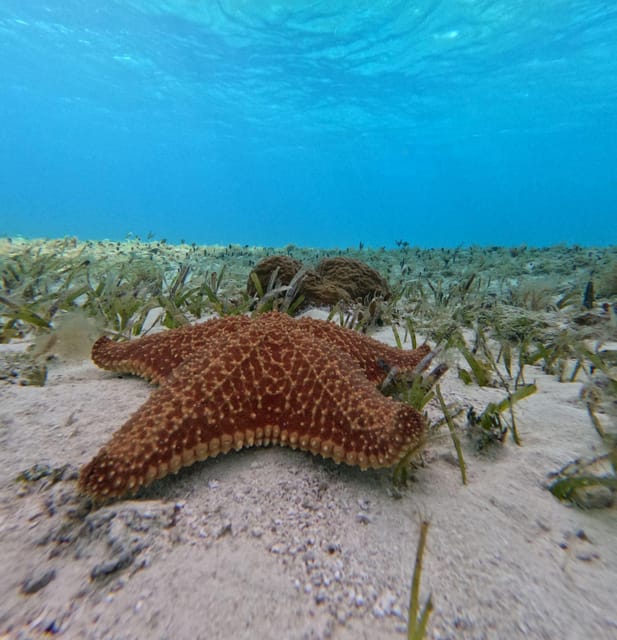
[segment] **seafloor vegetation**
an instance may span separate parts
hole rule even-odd
[[[120,339],[145,334],[159,327],[174,328],[210,315],[258,313],[273,309],[293,314],[310,304],[303,280],[323,258],[341,256],[360,260],[386,277],[385,294],[329,305],[329,318],[353,329],[368,332],[377,326],[391,325],[399,348],[426,340],[434,347],[430,358],[439,364],[406,380],[389,374],[381,390],[424,411],[429,423],[429,438],[446,426],[454,444],[463,483],[467,480],[462,441],[478,451],[501,445],[510,433],[512,441],[521,445],[515,418],[514,404],[536,392],[531,366],[562,381],[581,381],[581,398],[600,443],[595,458],[574,460],[547,475],[547,488],[558,498],[585,508],[613,505],[617,489],[617,247],[466,247],[425,250],[399,240],[394,250],[364,248],[326,251],[289,246],[277,249],[242,246],[169,245],[165,241],[83,242],[70,238],[59,240],[28,240],[4,237],[0,242],[0,344],[27,339],[33,343],[26,353],[5,352],[0,359],[0,380],[33,385],[44,385],[50,357],[87,358],[92,340],[103,331]],[[463,384],[500,388],[503,399],[480,408],[446,403],[439,382],[447,368],[456,373]],[[408,638],[423,638],[432,609],[430,595],[421,609],[419,601],[420,572],[429,523],[425,520],[421,527],[408,611]],[[279,254],[301,268],[291,281],[281,282],[278,266],[264,281],[252,270],[262,259]],[[394,470],[394,491],[405,482],[418,452],[413,450]]]
[[[394,250],[364,248],[320,250],[288,246],[279,249],[232,245],[226,246],[170,245],[163,240],[144,242],[132,237],[123,242],[0,238],[0,343],[32,337],[33,346],[27,355],[5,356],[0,365],[0,378],[25,384],[45,384],[46,360],[53,355],[86,357],[93,338],[103,331],[120,338],[141,335],[158,326],[173,328],[212,314],[256,313],[275,308],[292,314],[304,305],[297,281],[281,287],[274,273],[265,290],[250,274],[259,260],[278,253],[313,266],[325,257],[343,256],[362,260],[387,278],[392,295],[333,305],[329,317],[354,329],[370,332],[373,325],[392,325],[398,345],[428,339],[443,364],[411,381],[389,380],[385,390],[423,410],[431,400],[441,411],[441,418],[432,422],[430,432],[447,425],[456,449],[463,483],[466,470],[459,438],[464,434],[480,450],[504,441],[508,433],[520,444],[513,405],[537,390],[529,380],[529,366],[538,366],[561,381],[583,381],[581,397],[604,448],[591,460],[575,460],[551,474],[548,487],[556,497],[585,506],[613,503],[617,482],[617,247],[589,248],[577,246],[533,247],[459,247],[455,249],[421,249],[399,240]],[[480,409],[446,405],[438,381],[446,367],[453,369],[464,383],[503,389],[503,400]],[[395,480],[405,482],[409,460],[395,470]]]

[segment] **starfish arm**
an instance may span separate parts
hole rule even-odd
[[[237,332],[240,328],[250,322],[249,318],[242,316],[236,316],[227,318],[210,320],[201,324],[183,327],[124,342],[115,342],[106,337],[99,338],[94,344],[92,350],[92,360],[99,367],[121,373],[127,373],[140,376],[159,384],[179,365],[211,340],[215,336],[219,339],[226,335]]]
[[[353,330],[339,327],[333,323],[321,321],[309,318],[304,318],[297,321],[305,330],[307,334],[318,340],[326,340],[350,355],[356,360],[367,376],[374,384],[380,384],[385,378],[390,368],[396,367],[402,372],[414,370],[419,363],[431,350],[429,346],[425,344],[413,350],[404,350],[393,347]]]
[[[170,375],[163,384],[81,471],[79,483],[82,491],[98,498],[121,496],[194,462],[235,449],[271,444],[286,445],[363,468],[389,466],[397,462],[408,450],[421,442],[425,429],[422,415],[409,406],[381,395],[352,357],[326,341],[316,340],[294,321],[282,332],[279,319],[273,317],[247,326],[246,330],[225,340],[214,339]]]

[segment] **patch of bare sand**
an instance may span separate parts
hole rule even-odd
[[[430,442],[425,453],[427,464],[415,473],[415,481],[399,495],[392,491],[389,471],[363,472],[286,449],[247,450],[197,464],[142,491],[138,498],[121,501],[91,512],[75,492],[76,468],[90,459],[111,434],[148,397],[150,386],[136,378],[119,378],[87,363],[53,365],[44,388],[0,385],[0,637],[34,638],[56,633],[61,637],[95,639],[222,638],[404,638],[410,581],[421,518],[431,518],[422,583],[423,598],[432,591],[435,608],[427,637],[465,639],[498,638],[616,638],[617,514],[615,509],[585,512],[559,504],[543,486],[547,474],[576,456],[590,454],[598,441],[578,400],[579,384],[561,384],[537,371],[538,393],[517,406],[523,447],[509,443],[489,456],[477,456],[468,447],[469,486],[462,486],[448,436]],[[480,407],[501,395],[496,390],[462,387],[451,373],[441,385],[447,398]],[[14,482],[17,474],[37,463],[68,467],[54,484],[49,476],[28,484]]]

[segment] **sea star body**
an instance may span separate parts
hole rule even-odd
[[[96,498],[119,497],[196,461],[244,447],[272,444],[286,445],[363,468],[388,467],[402,458],[408,450],[421,442],[425,428],[422,415],[408,405],[382,395],[376,386],[393,366],[403,371],[413,369],[429,351],[427,345],[412,351],[398,350],[365,336],[324,321],[309,319],[295,320],[281,313],[266,313],[254,319],[239,316],[223,318],[118,344],[102,337],[93,345],[92,360],[103,368],[140,375],[160,384],[147,402],[106,443],[92,461],[82,468],[78,482],[82,491]]]

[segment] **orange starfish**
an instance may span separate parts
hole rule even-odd
[[[306,318],[297,320],[273,311],[253,319],[241,316],[227,317],[142,338],[122,344],[101,337],[93,346],[92,357],[97,365],[111,370],[136,374],[161,384],[147,402],[123,425],[80,472],[79,485],[82,491],[96,498],[120,497],[199,460],[244,447],[277,444],[290,446],[365,469],[391,466],[422,441],[425,427],[422,415],[411,407],[381,394],[377,387],[393,366],[403,371],[413,369],[430,350],[426,345],[410,352],[396,349],[363,335],[328,322]]]

